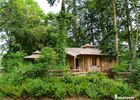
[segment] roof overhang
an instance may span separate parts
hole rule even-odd
[[[40,58],[40,57],[39,53],[38,55],[35,55],[25,56],[24,59],[36,59]]]

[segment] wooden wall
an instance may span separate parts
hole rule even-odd
[[[74,69],[74,57],[70,56],[67,55],[67,60],[70,67],[70,69]]]
[[[108,60],[108,57],[105,56],[80,55],[77,57],[77,60],[76,60],[76,58],[75,58],[75,61],[74,61],[74,57],[71,56],[68,56],[68,62],[71,69],[75,69],[75,68],[78,68],[79,69],[81,68],[82,69],[82,71],[92,71],[92,70],[97,70],[97,71],[104,71],[109,69],[115,65],[115,59],[110,59],[110,60]],[[75,61],[78,61],[78,63],[76,64],[76,62]],[[76,65],[74,66],[74,65]],[[74,62],[75,62],[75,63]],[[77,65],[77,66],[76,66]]]
[[[102,71],[104,71],[108,70],[112,67],[114,67],[115,63],[115,58],[113,59],[114,58],[102,57],[101,60],[101,65]]]

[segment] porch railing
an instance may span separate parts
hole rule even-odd
[[[79,69],[72,69],[70,70],[48,70],[47,73],[48,71],[48,76],[51,77],[62,77],[67,73],[69,73],[73,75],[81,74],[79,73],[83,70]]]

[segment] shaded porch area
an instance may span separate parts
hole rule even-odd
[[[86,55],[81,55],[75,56],[67,55],[67,60],[70,67],[70,69],[78,69],[82,71],[82,72],[89,71],[101,71],[101,68],[100,57],[96,56]]]
[[[115,60],[105,56],[101,55],[81,55],[75,56],[67,55],[67,60],[70,67],[70,69],[78,69],[82,71],[82,72],[97,71],[103,71],[103,72],[107,70],[108,70],[115,65]]]

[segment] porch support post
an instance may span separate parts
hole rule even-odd
[[[82,71],[84,71],[84,66],[85,68],[84,63],[84,56],[82,59]]]
[[[101,57],[100,62],[101,66],[100,67],[100,71],[102,71],[102,69],[103,63],[102,65],[103,61]]]
[[[73,68],[76,69],[76,57],[74,55],[74,64]]]

